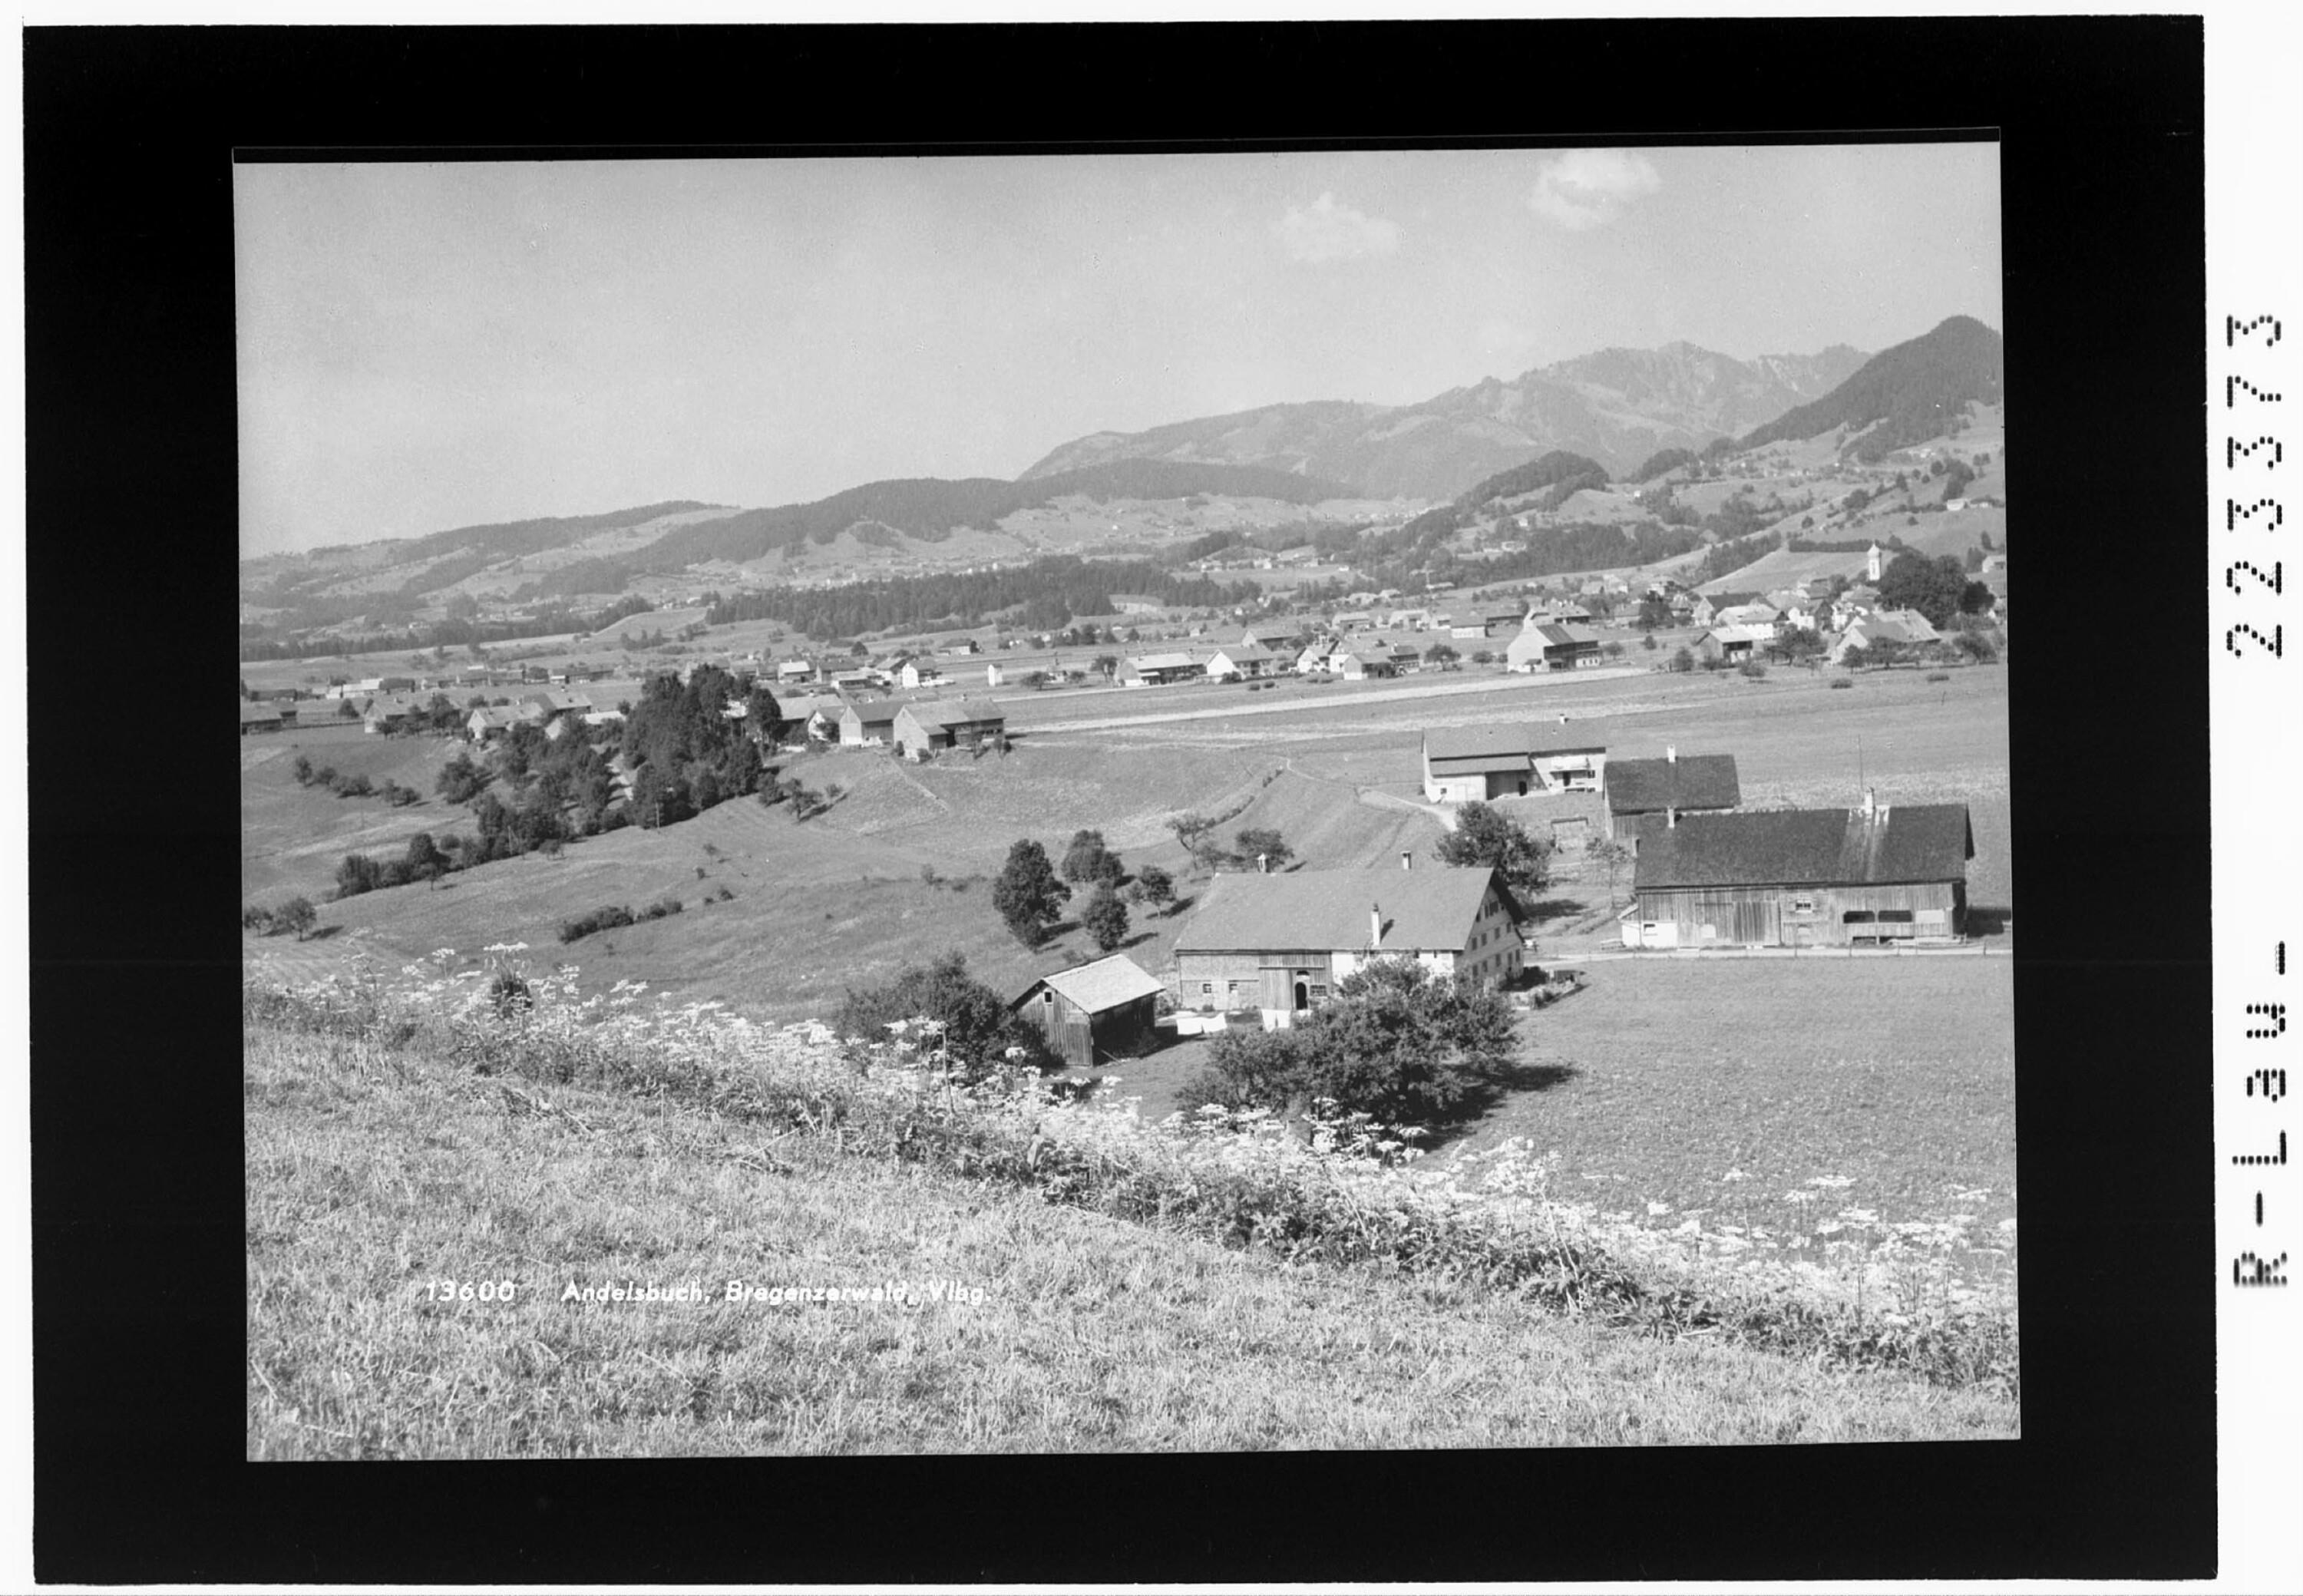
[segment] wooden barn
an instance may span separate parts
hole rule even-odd
[[[1134,1056],[1155,1038],[1156,1001],[1163,984],[1121,953],[1038,979],[1009,1005],[1045,1031],[1050,1046],[1069,1064],[1085,1068],[1115,1056]]]
[[[1504,724],[1427,730],[1422,737],[1423,795],[1432,802],[1460,802],[1553,792],[1598,791],[1607,767],[1606,743],[1583,728]]]
[[[1607,835],[1619,840],[1635,840],[1644,827],[1676,816],[1736,809],[1742,801],[1736,762],[1734,755],[1677,756],[1675,747],[1667,747],[1663,758],[1617,758],[1606,764],[1604,778]]]
[[[1954,938],[1963,933],[1966,863],[1974,857],[1971,824],[1966,805],[1877,806],[1869,792],[1861,808],[1693,815],[1650,823],[1641,834],[1634,868],[1634,903],[1624,916],[1626,946],[1653,948],[1846,946]]]

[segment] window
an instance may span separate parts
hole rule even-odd
[[[1044,1006],[1052,1007],[1055,1001],[1055,995],[1051,990],[1043,992],[1042,995],[1042,1001]]]
[[[1906,909],[1884,909],[1877,912],[1877,920],[1881,923],[1902,924],[1911,924],[1913,920],[1912,911]]]
[[[1807,914],[1814,912],[1815,903],[1811,897],[1799,897],[1793,899],[1791,906],[1793,913]]]
[[[1853,925],[1858,924],[1871,924],[1874,920],[1874,914],[1869,910],[1847,910],[1843,915],[1843,924]]]
[[[1212,994],[1212,982],[1203,982],[1200,984],[1200,993],[1204,996]]]

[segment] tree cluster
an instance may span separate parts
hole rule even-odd
[[[927,964],[904,967],[892,979],[875,986],[848,990],[835,1018],[835,1027],[844,1037],[872,1041],[886,1040],[890,1025],[921,1018],[935,1021],[942,1027],[941,1040],[954,1063],[970,1077],[979,1077],[1002,1062],[1010,1049],[1021,1049],[1021,1062],[1042,1069],[1060,1068],[1062,1060],[1053,1053],[1040,1028],[1013,1013],[998,992],[967,974],[965,954],[954,950]]]
[[[1421,1125],[1454,1117],[1477,1102],[1514,1060],[1516,1048],[1512,1012],[1501,995],[1482,984],[1437,975],[1410,958],[1378,958],[1340,981],[1334,998],[1288,1029],[1262,1033],[1223,1033],[1212,1045],[1208,1067],[1184,1087],[1183,1107],[1215,1102],[1232,1109],[1261,1108],[1282,1113],[1327,1098],[1346,1112],[1365,1112],[1389,1125]]]

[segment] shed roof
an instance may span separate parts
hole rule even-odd
[[[1129,662],[1139,671],[1152,670],[1169,670],[1196,667],[1202,663],[1201,660],[1188,652],[1170,652],[1136,656]]]
[[[1375,869],[1219,875],[1212,882],[1176,943],[1177,952],[1274,950],[1362,950],[1370,943],[1370,908],[1379,907],[1384,924],[1383,948],[1394,951],[1463,949],[1474,927],[1485,893],[1492,889],[1512,908],[1510,893],[1490,867],[1442,868],[1422,870]]]
[[[1660,812],[1671,806],[1684,810],[1734,807],[1742,801],[1735,756],[1723,754],[1661,758],[1613,759],[1607,765],[1604,780],[1611,812],[1619,815]]]
[[[1162,983],[1144,971],[1125,954],[1115,954],[1101,959],[1050,975],[1034,981],[1015,1002],[1019,1005],[1044,985],[1090,1014],[1096,1014],[1162,992]]]
[[[1966,805],[1884,806],[1869,820],[1860,809],[1787,810],[1683,816],[1675,827],[1643,831],[1635,865],[1635,889],[1782,885],[1852,885],[1961,880],[1975,849]]]
[[[1433,729],[1423,733],[1424,747],[1435,768],[1442,762],[1480,761],[1514,764],[1531,757],[1572,753],[1605,753],[1605,740],[1572,722],[1568,726],[1516,723]]]
[[[1597,645],[1599,640],[1596,635],[1578,626],[1552,622],[1538,622],[1526,629],[1540,638],[1547,646]]]
[[[913,702],[903,706],[910,711],[913,719],[924,728],[1004,721],[1004,711],[993,701],[961,698],[953,700]]]

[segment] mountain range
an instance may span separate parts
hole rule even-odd
[[[1843,344],[1810,355],[1769,355],[1745,361],[1680,341],[1653,350],[1610,349],[1525,372],[1508,383],[1493,377],[1404,407],[1334,401],[1272,405],[1238,413],[1177,422],[1136,433],[1094,433],[1060,445],[1021,474],[1022,483],[1127,458],[1259,466],[1354,483],[1373,497],[1450,499],[1482,479],[1556,449],[1586,456],[1621,477],[1662,448],[1700,449],[1717,439],[1750,431],[1827,395],[1864,367],[1869,356]]]

